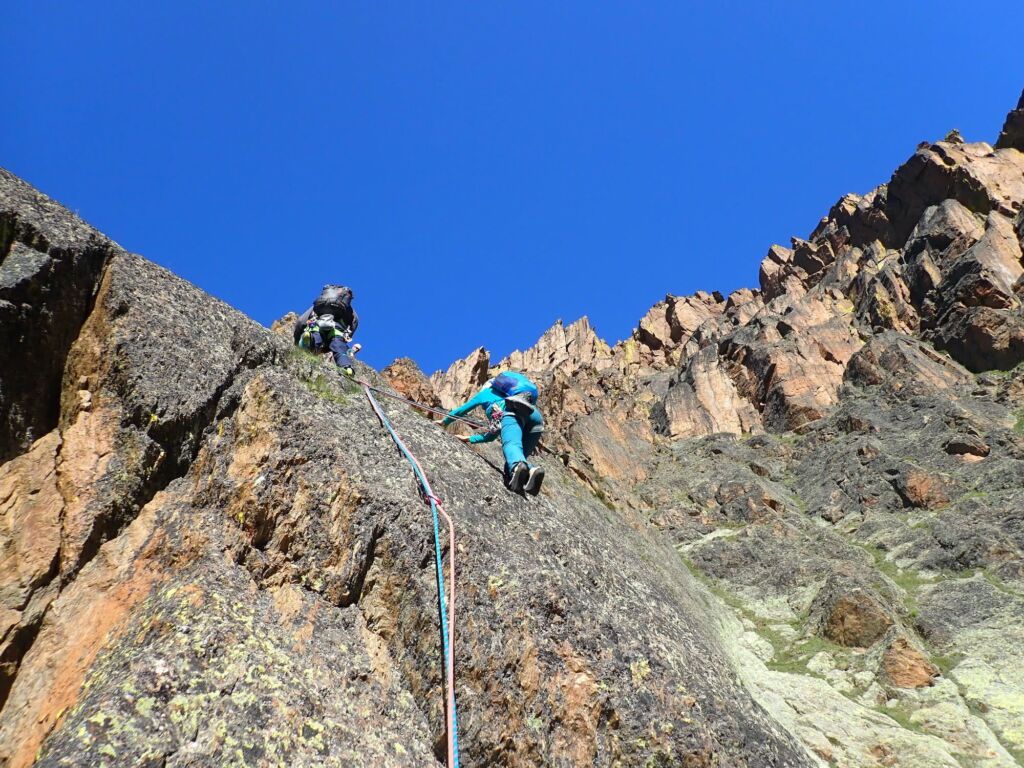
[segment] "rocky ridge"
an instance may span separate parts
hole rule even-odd
[[[437,765],[443,753],[444,719],[430,520],[409,471],[360,393],[326,361],[298,352],[289,342],[163,269],[117,246],[19,179],[0,170],[0,219],[5,244],[0,269],[0,408],[5,461],[0,467],[0,765],[13,766]],[[714,608],[667,540],[652,530],[636,529],[579,486],[569,473],[553,468],[544,497],[529,500],[506,493],[495,465],[402,405],[385,402],[389,415],[430,472],[458,526],[457,686],[463,765],[812,765],[807,752],[746,690],[707,619]]]
[[[831,765],[1015,765],[1024,757],[1024,655],[1024,517],[1024,140],[1024,94],[994,145],[967,142],[954,130],[942,141],[922,144],[886,183],[866,195],[844,195],[806,238],[771,247],[761,264],[759,290],[666,297],[642,318],[630,338],[611,347],[597,337],[586,318],[566,326],[559,322],[532,347],[493,364],[483,347],[429,380],[445,407],[463,400],[499,368],[523,369],[542,384],[548,446],[587,489],[636,527],[654,528],[671,539],[685,564],[725,610],[719,632],[749,690],[816,757]]]
[[[540,498],[522,498],[503,491],[496,446],[470,449],[401,404],[384,402],[390,416],[425,464],[458,527],[457,685],[463,765],[1013,766],[1024,756],[1024,517],[1024,353],[1021,349],[1024,152],[1020,137],[1021,100],[994,147],[958,137],[922,146],[883,188],[841,200],[806,239],[771,248],[761,266],[761,289],[667,298],[651,309],[628,340],[609,347],[584,320],[551,328],[535,346],[500,362],[538,377],[548,420],[549,475]],[[0,764],[14,766],[437,765],[443,752],[443,714],[430,527],[410,474],[357,390],[285,339],[103,236],[13,175],[0,171],[0,618]],[[496,367],[482,348],[429,380],[405,359],[384,371],[390,384],[423,402],[451,404],[474,391]]]

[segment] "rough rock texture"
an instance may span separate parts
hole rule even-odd
[[[536,345],[524,352],[515,351],[500,363],[504,367],[525,370],[537,370],[556,371],[571,375],[582,366],[587,365],[599,370],[610,365],[610,349],[596,334],[591,327],[587,318],[584,317],[566,327],[559,321],[543,335]]]
[[[913,647],[907,639],[901,636],[896,638],[886,649],[882,659],[882,669],[887,680],[894,686],[905,688],[918,688],[931,685],[940,672],[938,668],[928,660],[927,656],[921,651]]]
[[[56,426],[61,378],[65,359],[94,298],[98,275],[116,245],[73,215],[8,172],[0,168],[0,350],[4,369],[0,385],[0,462],[26,450],[32,442]]]
[[[454,407],[472,396],[488,378],[490,356],[486,349],[481,347],[475,350],[462,360],[456,362],[445,372],[436,372],[430,379],[439,399],[446,408]]]
[[[16,455],[0,467],[3,639],[0,762],[6,765],[433,765],[442,748],[444,720],[430,521],[407,468],[358,391],[332,369],[166,271],[110,244],[83,286],[27,277],[54,292],[34,312],[50,312],[70,338],[54,382],[41,382],[57,401],[29,439],[9,420],[2,435]],[[480,455],[398,403],[384,405],[429,472],[459,527],[457,659],[463,761],[468,765],[813,765],[811,756],[746,690],[708,620],[714,609],[667,539],[612,512],[565,471],[552,467],[543,497],[523,498],[504,491],[493,455]],[[56,231],[76,220],[43,197],[5,194],[4,215],[18,238],[39,204],[52,213]],[[3,391],[15,394],[33,345],[14,345],[0,375]],[[194,318],[213,318],[223,332],[211,337]],[[87,308],[62,299],[63,291],[92,298]],[[72,248],[64,257],[79,260],[94,240]],[[24,192],[24,184],[5,176],[2,183]]]
[[[1024,147],[1020,139],[1024,101],[1008,117],[997,145],[967,142],[954,130],[943,141],[922,144],[888,181],[865,195],[844,195],[806,238],[770,248],[760,267],[760,290],[666,298],[645,315],[630,338],[610,348],[611,360],[583,356],[568,362],[550,332],[532,349],[492,366],[485,349],[431,379],[445,406],[460,400],[501,366],[518,367],[537,379],[549,428],[544,441],[585,487],[638,530],[653,527],[672,540],[682,559],[707,589],[705,600],[728,609],[714,613],[719,639],[752,696],[819,761],[842,766],[1016,765],[1024,758],[1024,533],[1020,511],[1024,507]]]
[[[1024,152],[1024,92],[1023,90],[1017,108],[1009,113],[996,143],[996,148],[1014,148]]]
[[[548,479],[539,498],[511,495],[502,488],[498,446],[467,447],[401,403],[383,404],[426,468],[458,527],[456,662],[463,764],[522,766],[1014,766],[1024,758],[1024,265],[1024,155],[1018,142],[1019,106],[994,147],[952,134],[922,147],[885,184],[863,196],[846,194],[807,236],[768,250],[758,290],[665,297],[644,316],[629,339],[609,347],[585,320],[553,326],[535,345],[494,364],[483,347],[428,380],[408,359],[362,375],[430,405],[454,406],[501,368],[523,369],[541,384]],[[292,349],[286,323],[268,331],[164,270],[122,249],[13,176],[0,175],[0,352],[0,764],[13,766],[438,765],[443,753],[444,718],[430,521],[407,468],[356,388],[325,361]],[[212,316],[225,332],[210,338],[194,320]],[[50,328],[52,346],[29,343],[33,327]]]
[[[400,358],[381,371],[381,375],[394,390],[406,397],[434,408],[440,409],[441,403],[430,382],[411,358]]]

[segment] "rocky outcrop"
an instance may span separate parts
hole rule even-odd
[[[325,361],[316,360],[165,270],[111,245],[89,284],[72,294],[94,297],[81,316],[72,301],[65,319],[59,284],[44,309],[68,328],[70,343],[55,382],[45,382],[57,400],[44,432],[0,467],[3,635],[0,761],[7,765],[266,765],[436,765],[444,718],[430,524],[407,467],[359,393]],[[529,500],[505,492],[493,464],[398,403],[384,405],[433,478],[458,526],[457,678],[464,763],[515,765],[667,764],[812,765],[810,755],[745,690],[707,620],[712,607],[665,539],[618,516],[581,488],[570,470],[551,467],[544,496]],[[0,375],[6,393],[31,347],[19,345]],[[34,207],[8,203],[4,220],[20,222]],[[6,445],[23,446],[26,440],[5,425]],[[212,337],[202,332],[211,316],[223,332]]]
[[[640,366],[657,370],[679,364],[685,356],[695,351],[695,346],[691,344],[695,333],[709,320],[720,318],[726,309],[725,299],[718,293],[698,292],[691,296],[666,296],[665,300],[655,305],[641,320],[633,335],[629,358],[623,362],[629,367]],[[619,349],[620,357],[626,354],[624,349]]]
[[[475,350],[465,358],[454,363],[447,371],[434,373],[430,380],[438,398],[445,408],[453,408],[471,397],[483,384],[489,376],[490,356],[486,349],[482,347]]]
[[[834,572],[826,581],[810,608],[811,614],[819,616],[820,626],[818,630],[822,636],[841,646],[868,648],[882,637],[893,624],[893,619],[884,606],[884,600],[870,588],[850,582]]]
[[[0,594],[3,622],[0,633],[0,700],[5,700],[16,675],[20,661],[31,643],[56,590],[53,582],[59,565],[61,538],[61,518],[64,502],[57,484],[56,465],[60,447],[60,437],[55,431],[42,438],[26,453],[0,467],[0,517],[4,524],[0,546]]]
[[[559,361],[562,372],[549,370],[539,349],[512,360],[541,383],[547,442],[583,485],[636,527],[652,526],[673,541],[682,558],[728,612],[717,616],[720,637],[752,695],[818,759],[837,765],[1016,765],[1024,751],[1020,642],[1024,546],[1015,511],[1024,501],[1024,352],[1020,346],[1024,284],[1024,150],[1016,139],[1020,107],[1009,115],[996,147],[950,134],[941,142],[923,144],[890,180],[865,195],[844,195],[806,238],[771,248],[760,266],[760,291],[668,297],[643,316],[631,337],[611,348],[612,365]],[[836,712],[850,728],[836,727]]]
[[[584,365],[600,370],[611,365],[611,354],[607,344],[597,337],[585,316],[584,317],[565,327],[560,320],[542,336],[534,346],[523,352],[517,350],[498,363],[498,368],[509,368],[518,370],[559,372],[571,375]]]
[[[881,662],[883,673],[890,684],[902,688],[919,688],[932,685],[936,677],[940,676],[940,671],[923,652],[912,646],[906,637],[901,636],[894,639],[885,651]]]
[[[862,343],[848,313],[849,301],[816,291],[800,298],[777,315],[767,306],[737,330],[688,361],[663,402],[667,414],[664,430],[673,437],[709,434],[715,431],[748,432],[763,429],[786,430],[820,418],[835,405],[846,364]],[[713,429],[697,420],[704,414],[720,414]],[[707,394],[701,395],[697,388],[704,386]]]
[[[763,685],[770,711],[782,721],[788,718],[805,743],[852,765],[875,765],[867,753],[881,746],[895,765],[933,764],[1012,765],[1023,744],[1011,721],[1024,691],[1014,671],[1022,660],[1010,644],[1017,642],[1024,547],[1013,512],[1024,498],[1024,433],[1015,430],[1022,401],[1004,397],[1024,375],[1020,370],[1007,379],[978,377],[916,339],[888,332],[872,338],[851,360],[837,406],[822,419],[797,431],[739,438],[725,435],[674,440],[635,493],[648,501],[650,521],[675,540],[684,557],[720,599],[733,607],[739,625],[729,629],[752,691]],[[828,712],[836,707],[868,737],[834,731]],[[879,711],[908,725],[898,736],[870,720]],[[989,447],[969,462],[944,446],[967,444]],[[747,653],[761,659],[779,676],[760,671]],[[943,744],[916,740],[921,736],[935,737]],[[848,710],[850,700],[868,711]]]
[[[974,371],[996,368],[1009,369],[1024,359],[1024,315],[1020,297],[1014,291],[1024,272],[1020,242],[1009,220],[999,214],[991,214],[986,219],[984,232],[974,244],[950,264],[937,288],[937,316],[935,330],[929,334],[939,347],[949,350],[953,356]]]
[[[1024,152],[1024,90],[1016,108],[1009,113],[1007,117],[995,146],[1000,149],[1013,148]]]
[[[405,397],[433,408],[440,409],[441,401],[430,382],[411,358],[399,358],[381,371],[381,375],[394,390]]]
[[[0,394],[0,462],[15,456],[56,426],[62,373],[67,353],[94,299],[98,276],[116,245],[85,223],[8,172],[0,168],[0,355],[5,367]]]
[[[742,433],[795,429],[824,417],[837,405],[847,366],[866,338],[890,330],[926,340],[973,371],[1011,369],[1024,360],[1024,264],[1021,247],[1024,195],[1024,154],[1004,140],[995,148],[982,142],[968,144],[954,131],[944,141],[922,145],[888,182],[863,196],[845,195],[806,239],[793,238],[792,247],[772,246],[760,267],[760,292],[738,291],[727,298],[700,292],[689,297],[668,296],[643,317],[630,338],[611,349],[611,362],[585,322],[564,328],[558,323],[530,350],[516,353],[497,366],[477,358],[478,366],[517,368],[546,381],[562,373],[575,378],[578,393],[592,386],[601,373],[612,367],[623,374],[616,391],[647,391],[657,396],[646,417],[654,432],[676,438],[726,432]],[[460,364],[433,379],[446,405],[460,400],[450,382],[461,383]],[[486,378],[481,371],[472,380],[476,387]],[[1006,121],[1012,134],[1016,111]]]
[[[895,173],[888,185],[885,206],[886,215],[893,228],[892,247],[901,247],[926,209],[949,199],[955,200],[972,212],[982,215],[996,213],[1014,217],[1020,210],[1024,194],[1024,156],[1014,149],[996,149],[984,142],[941,141],[923,146]]]
[[[760,430],[761,424],[758,411],[740,391],[731,375],[728,362],[719,357],[717,346],[708,346],[691,359],[665,400],[655,418],[663,412],[664,418],[656,422],[660,432],[677,437],[687,437],[719,433],[752,433]]]
[[[1014,766],[1024,754],[1024,552],[1024,353],[1019,342],[1024,294],[1024,157],[1014,137],[1019,109],[1010,115],[996,148],[952,134],[919,148],[885,186],[841,199],[807,236],[768,250],[758,290],[667,297],[646,313],[629,339],[609,347],[585,320],[553,326],[534,346],[494,364],[483,347],[428,380],[409,359],[361,376],[433,407],[461,403],[501,367],[523,369],[542,385],[548,479],[539,498],[504,491],[497,445],[469,448],[396,400],[383,405],[423,464],[457,525],[457,579],[456,661],[464,765]],[[443,752],[444,716],[431,526],[409,471],[356,388],[327,362],[292,349],[287,323],[269,331],[158,267],[124,250],[18,179],[0,174],[0,340],[0,494],[0,763],[7,765],[436,765]],[[48,328],[50,345],[29,343],[33,328]],[[224,333],[202,333],[211,316]]]

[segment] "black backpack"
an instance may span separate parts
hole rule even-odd
[[[351,289],[345,286],[328,284],[324,286],[320,294],[313,304],[314,315],[319,316],[328,314],[333,316],[336,322],[347,327],[352,324],[352,311],[351,304],[353,296]]]

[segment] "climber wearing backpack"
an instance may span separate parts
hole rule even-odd
[[[441,423],[445,425],[479,407],[483,408],[490,422],[490,430],[485,434],[475,434],[463,439],[470,443],[490,442],[500,436],[505,460],[504,474],[506,487],[515,492],[523,490],[534,495],[539,491],[544,477],[544,469],[527,463],[527,459],[536,448],[543,432],[543,417],[537,406],[538,389],[526,376],[513,372],[503,372],[493,378],[468,402],[450,411]]]
[[[293,330],[294,343],[302,348],[315,352],[331,352],[336,365],[346,375],[350,377],[354,376],[354,363],[349,346],[358,324],[358,317],[352,306],[353,293],[349,287],[329,284],[324,286],[320,294],[309,309],[296,321]]]

